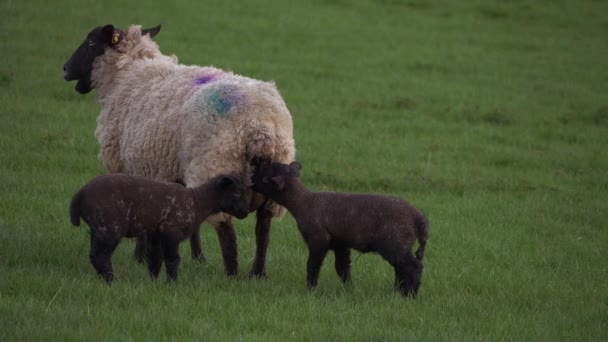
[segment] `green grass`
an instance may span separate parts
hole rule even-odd
[[[165,340],[169,339],[244,340],[608,340],[608,148],[608,5],[602,1],[339,1],[263,1],[255,3],[180,0],[170,3],[107,1],[1,1],[0,8],[0,340]],[[88,260],[87,229],[70,227],[66,208],[74,191],[103,169],[97,158],[98,146],[93,134],[99,109],[93,95],[81,96],[62,77],[62,65],[92,27],[109,23],[124,27],[132,23],[164,26],[157,39],[164,53],[178,55],[182,63],[212,65],[260,79],[276,81],[292,113],[303,181],[313,189],[386,193],[404,196],[429,216],[431,229],[420,296],[415,300],[402,298],[392,291],[393,271],[379,256],[354,253],[353,286],[343,288],[333,270],[333,255],[327,257],[318,289],[311,293],[305,287],[306,248],[290,215],[273,224],[266,281],[246,279],[255,251],[253,217],[237,222],[241,276],[228,280],[223,274],[217,238],[211,228],[202,229],[207,264],[190,262],[188,244],[183,244],[179,283],[175,286],[148,281],[144,267],[132,263],[133,242],[123,241],[113,258],[118,281],[110,289],[97,279]]]

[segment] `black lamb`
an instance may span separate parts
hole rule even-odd
[[[165,263],[168,281],[176,281],[180,260],[178,246],[181,241],[189,237],[209,215],[224,212],[241,219],[246,217],[248,212],[247,200],[245,196],[246,187],[239,178],[233,175],[221,175],[196,188],[186,188],[176,183],[160,182],[141,177],[122,174],[111,174],[96,177],[78,191],[72,198],[70,209],[71,224],[80,226],[80,217],[90,226],[90,260],[97,272],[101,276],[110,284],[114,278],[111,257],[117,245],[123,237],[137,237],[145,234],[149,240],[146,256],[150,276],[154,279],[158,277],[163,259]]]
[[[368,194],[357,194],[326,192],[310,192],[298,179],[301,166],[297,161],[288,165],[259,161],[252,178],[253,190],[264,194],[288,209],[296,220],[298,228],[309,249],[309,255],[307,265],[307,284],[310,289],[316,287],[320,268],[328,250],[334,250],[336,272],[344,283],[349,282],[351,264],[350,247],[362,252],[375,252],[379,254],[393,266],[395,271],[395,285],[403,295],[415,296],[419,288],[423,268],[422,261],[428,236],[428,224],[426,219],[416,208],[400,198]],[[417,238],[419,242],[419,247],[414,256],[410,250]]]

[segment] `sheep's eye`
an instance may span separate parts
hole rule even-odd
[[[88,41],[88,46],[91,47],[95,45],[95,44],[96,43],[91,40]]]
[[[268,177],[263,177],[262,180],[263,183],[268,183]]]

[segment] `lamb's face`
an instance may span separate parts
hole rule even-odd
[[[276,163],[261,165],[257,167],[252,178],[252,190],[265,194],[271,197],[278,192],[282,191],[285,184],[285,180],[290,177],[298,177],[301,168],[301,164],[297,162],[293,162],[288,165],[286,164]]]
[[[84,94],[90,92],[93,88],[91,84],[91,74],[94,62],[97,57],[103,55],[107,47],[117,43],[119,36],[115,36],[115,31],[113,25],[105,25],[107,26],[94,28],[87,36],[83,42],[72,55],[68,61],[64,65],[64,79],[67,81],[77,80],[76,89],[79,93]]]
[[[244,219],[249,214],[246,192],[247,189],[240,179],[234,176],[224,176],[217,182],[217,189],[220,193],[219,204],[220,210],[239,219]]]

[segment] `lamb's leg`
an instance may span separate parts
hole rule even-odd
[[[171,239],[163,239],[162,243],[163,247],[164,258],[167,276],[167,282],[169,283],[177,281],[178,272],[178,268],[181,260],[178,249],[179,242],[175,241]]]
[[[200,234],[200,227],[197,227],[194,231],[193,235],[190,238],[192,260],[196,261],[205,262],[206,259],[202,250]],[[146,256],[146,245],[147,243],[145,234],[142,234],[136,238],[136,244],[134,254],[134,258],[136,262],[140,263],[144,263]]]
[[[335,260],[335,267],[336,271],[340,278],[343,283],[349,283],[351,280],[351,252],[349,248],[344,248],[340,247],[338,248],[334,248]]]
[[[92,264],[96,270],[97,274],[101,277],[110,285],[113,280],[113,271],[111,259],[113,252],[118,244],[118,241],[112,241],[108,242],[98,238],[91,234],[90,245],[90,251],[89,256]]]
[[[237,238],[234,228],[229,218],[227,220],[216,223],[214,225],[221,247],[224,264],[225,273],[229,276],[235,276],[238,272],[238,261]]]
[[[403,296],[407,296],[416,297],[421,281],[422,263],[417,259],[408,253],[408,254],[393,265],[396,275],[397,288]]]
[[[409,273],[412,280],[411,292],[413,297],[417,295],[421,282],[422,274],[423,270],[423,266],[422,262],[418,259],[412,256],[406,268],[407,272]]]
[[[200,227],[196,227],[191,237],[190,238],[191,254],[192,260],[201,262],[205,262],[206,260],[202,249],[200,233]]]
[[[162,265],[163,254],[162,245],[160,237],[156,234],[149,234],[147,238],[147,248],[146,252],[149,275],[153,280],[157,279]]]
[[[200,233],[200,226],[195,228],[193,234],[189,239],[191,248],[191,254],[192,260],[201,262],[205,262],[206,260],[202,249]],[[185,182],[181,179],[176,179],[175,182],[183,186],[187,186]]]
[[[309,244],[309,255],[307,263],[307,285],[310,290],[316,287],[318,283],[318,279],[321,267],[329,247],[325,244],[314,244],[316,245]]]
[[[395,290],[398,290],[400,285],[399,273],[395,267],[393,265],[394,271],[394,282],[393,286]]]
[[[142,264],[145,263],[146,256],[147,242],[146,235],[144,234],[140,234],[136,239],[136,244],[134,252],[134,260],[138,263]]]
[[[266,263],[266,257],[269,240],[270,229],[272,217],[272,212],[266,208],[266,205],[261,205],[256,212],[256,225],[255,229],[256,237],[256,255],[252,269],[249,274],[250,277],[266,277],[265,265]]]

